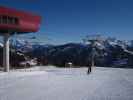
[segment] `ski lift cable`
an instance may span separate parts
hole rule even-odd
[[[38,38],[35,36],[31,36],[17,35],[16,33],[12,39],[12,43],[14,40],[14,42],[18,40],[23,40],[28,42],[29,43],[35,43],[44,44],[49,41],[54,41],[54,42],[56,41],[48,37],[45,36],[44,35],[42,40]],[[41,36],[41,38],[42,38],[42,37]]]

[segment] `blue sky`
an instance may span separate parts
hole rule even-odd
[[[128,40],[133,39],[133,0],[0,0],[0,4],[4,6],[10,7],[31,12],[36,13],[42,16],[42,22],[41,27],[39,32],[33,34],[33,33],[28,35],[32,36],[33,35],[38,37],[36,41],[44,41],[45,43],[60,44],[66,43],[69,42],[81,42],[82,38],[89,34],[102,34],[106,36],[111,36],[120,39]]]

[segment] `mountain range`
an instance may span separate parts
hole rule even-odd
[[[72,63],[74,67],[85,66],[90,66],[91,63],[92,49],[91,41],[88,40],[85,44],[85,42],[81,43],[70,43],[59,45],[54,45],[44,44],[44,45],[37,43],[31,43],[27,41],[21,40],[15,40],[15,43],[12,39],[10,43],[11,46],[10,46],[15,52],[17,54],[16,52],[19,52],[30,58],[37,58],[38,62],[38,64],[45,65],[50,64],[62,67],[64,67],[66,64],[67,63],[71,62]],[[122,67],[126,68],[128,67],[132,67],[133,63],[133,41],[125,41],[119,40],[112,38],[105,38],[101,40],[94,40],[95,42],[95,59],[94,59],[96,67],[97,66],[118,67]],[[2,43],[0,46],[2,47]],[[16,59],[18,58],[14,58],[14,60]],[[15,57],[17,57],[16,55]]]

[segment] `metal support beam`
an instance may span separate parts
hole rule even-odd
[[[3,55],[3,67],[5,68],[5,72],[9,72],[9,68],[10,70],[9,65],[10,65],[9,62],[9,40],[10,34],[9,33],[5,33],[4,36],[4,42]]]

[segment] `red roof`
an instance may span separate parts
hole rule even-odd
[[[39,29],[41,21],[41,17],[37,15],[31,14],[33,13],[28,13],[23,11],[19,11],[17,10],[4,7],[1,7],[0,5],[0,19],[4,20],[3,19],[3,17],[7,16],[6,17],[6,20],[9,20],[5,23],[6,22],[0,22],[0,32],[18,32],[20,33],[23,32],[21,33],[26,32],[37,32]],[[8,19],[12,19],[10,18],[15,18],[15,22],[17,19],[17,23],[15,24],[9,23],[7,23],[11,21]]]

